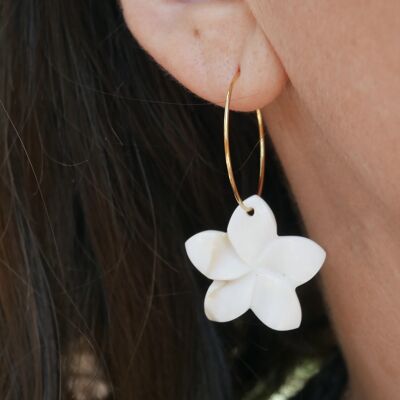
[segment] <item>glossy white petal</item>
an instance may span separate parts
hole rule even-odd
[[[255,195],[244,200],[244,204],[249,207],[253,208],[254,214],[250,215],[239,206],[235,210],[229,222],[227,230],[228,236],[235,250],[244,262],[250,265],[254,264],[263,249],[267,246],[269,242],[277,237],[277,230],[276,221],[272,211],[265,201],[259,197],[260,196]]]
[[[235,279],[249,272],[251,268],[241,260],[234,250],[230,242],[226,233],[217,231],[209,230],[197,234],[188,239],[185,244],[186,251],[190,260],[197,269],[209,279],[218,280],[230,280]]]
[[[271,275],[257,275],[253,295],[251,309],[255,314],[264,324],[272,329],[279,331],[283,331],[295,329],[300,326],[302,316],[301,307],[294,287],[289,284],[282,279]]]
[[[209,288],[206,294],[204,305],[206,315],[208,319],[218,322],[228,322],[240,316],[248,310],[250,306],[255,282],[255,275],[251,273],[243,277],[233,281],[214,281]]]
[[[276,239],[267,245],[257,261],[257,266],[261,266],[263,269],[274,272],[295,285],[298,286],[310,280],[319,270],[325,261],[326,253],[318,244],[311,240],[303,237],[295,236],[284,236]]]

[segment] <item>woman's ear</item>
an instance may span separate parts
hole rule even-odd
[[[127,25],[135,37],[145,50],[164,68],[183,85],[199,96],[213,103],[222,105],[230,82],[239,67],[241,72],[240,77],[236,84],[232,99],[232,108],[241,111],[251,111],[265,106],[280,93],[286,82],[287,77],[284,69],[277,55],[254,18],[244,0],[120,0]]]

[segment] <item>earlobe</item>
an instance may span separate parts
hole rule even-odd
[[[150,1],[146,0],[121,0],[123,10],[127,25],[137,40],[160,65],[191,91],[208,101],[219,105],[223,105],[229,83],[239,67],[241,73],[235,87],[235,91],[231,104],[233,109],[241,111],[251,111],[265,106],[276,98],[284,87],[287,77],[281,62],[245,2],[236,0],[220,0],[199,2],[171,0]]]

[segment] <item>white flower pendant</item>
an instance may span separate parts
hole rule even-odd
[[[213,281],[205,296],[205,312],[208,319],[218,322],[227,322],[239,317],[249,309],[267,326],[274,330],[283,331],[295,329],[300,326],[302,316],[300,304],[295,289],[308,281],[319,271],[326,257],[325,251],[317,244],[311,240],[300,236],[278,236],[276,222],[273,212],[261,197],[254,195],[245,200],[244,204],[254,210],[254,214],[250,215],[239,206],[235,210],[228,224],[227,233],[213,230],[209,230],[196,234],[186,241],[185,246],[189,259],[200,272]]]

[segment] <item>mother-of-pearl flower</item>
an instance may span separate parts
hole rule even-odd
[[[186,241],[185,246],[189,258],[196,268],[208,278],[214,280],[207,291],[205,299],[205,313],[209,319],[218,322],[231,321],[251,309],[264,324],[273,329],[282,331],[298,328],[302,317],[301,308],[295,289],[309,280],[319,271],[326,257],[325,251],[312,240],[298,236],[278,236],[275,217],[266,202],[255,195],[243,201],[246,206],[253,208],[255,214],[249,215],[238,205],[228,224],[227,233],[211,230],[198,233]]]

